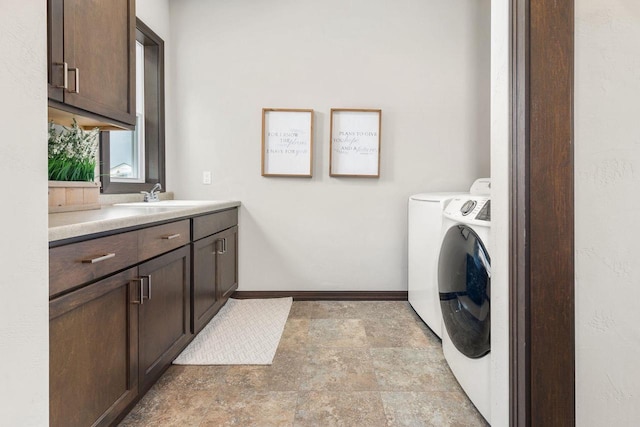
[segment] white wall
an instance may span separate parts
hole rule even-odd
[[[171,1],[173,116],[174,161],[180,175],[172,177],[172,188],[180,198],[236,199],[242,201],[240,240],[240,290],[406,290],[406,205],[409,194],[427,191],[467,190],[474,178],[489,175],[489,53],[490,21],[489,0],[467,1],[404,0],[392,3],[385,1],[255,1],[213,2],[201,0]],[[314,176],[310,179],[260,177],[261,108],[315,108]],[[382,108],[381,179],[328,178],[329,109],[333,108]],[[214,185],[201,185],[203,170],[212,171]]]
[[[165,41],[165,46],[168,42],[169,38],[170,19],[169,14],[169,0],[136,0],[136,17],[140,19]]]
[[[640,311],[637,304],[640,299],[640,252],[635,223],[636,212],[640,211],[640,103],[640,4],[635,0],[600,1],[596,0],[576,1],[575,138],[576,224],[576,386],[577,426],[636,425],[640,417],[639,383],[640,379]]]
[[[0,368],[0,416],[2,425],[27,426],[43,426],[48,424],[48,271],[47,230],[47,180],[46,43],[46,1],[21,1],[1,0],[0,5],[0,50],[2,57],[0,64],[0,91],[2,95],[0,106],[0,125],[2,132],[0,147],[0,180],[3,184],[0,238],[0,287],[2,294],[0,301],[0,341],[1,345]]]
[[[510,73],[510,45],[509,41],[510,33],[509,19],[510,15],[510,0],[492,0],[491,5],[491,152],[492,198],[491,259],[492,270],[491,285],[491,307],[492,327],[491,332],[492,348],[491,352],[492,374],[491,390],[492,394],[491,423],[494,427],[509,426],[509,284],[510,178],[510,99],[509,95]]]

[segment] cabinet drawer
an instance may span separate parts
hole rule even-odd
[[[230,210],[224,211],[202,216],[196,217],[193,220],[193,241],[200,239],[231,227],[237,225],[238,221],[238,209],[232,209]]]
[[[49,252],[49,279],[50,297],[129,266],[137,259],[138,249],[138,233],[134,231],[53,248]]]
[[[189,219],[139,230],[138,233],[139,261],[145,260],[185,245],[190,242],[190,234]]]

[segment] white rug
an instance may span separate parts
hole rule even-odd
[[[179,365],[236,365],[240,364],[261,365],[270,365],[273,361],[292,303],[292,298],[275,298],[271,299],[229,299],[227,303],[173,362]]]

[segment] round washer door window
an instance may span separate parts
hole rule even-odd
[[[482,241],[472,229],[464,225],[457,225],[450,228],[445,235],[441,249],[438,266],[438,282],[440,301],[444,323],[448,334],[456,348],[467,357],[474,358],[482,357],[490,351],[490,257]]]

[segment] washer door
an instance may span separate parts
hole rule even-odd
[[[490,257],[482,241],[472,229],[464,225],[457,225],[450,228],[444,236],[438,264],[438,282],[440,301],[444,323],[449,336],[457,349],[466,356],[472,358],[482,357],[490,351]]]

